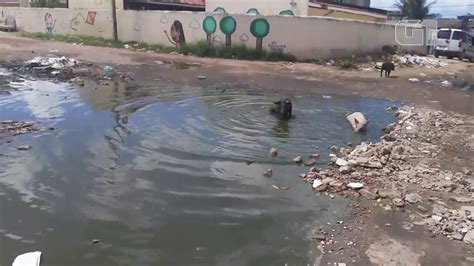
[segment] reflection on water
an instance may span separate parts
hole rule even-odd
[[[385,111],[386,101],[359,97],[336,97],[327,100],[316,94],[294,99],[294,113],[297,117],[289,121],[279,121],[267,112],[274,96],[255,90],[221,90],[188,87],[176,88],[141,88],[115,84],[99,86],[90,83],[83,88],[73,88],[67,84],[55,84],[43,81],[25,81],[12,84],[18,91],[0,98],[0,119],[17,119],[34,121],[45,127],[55,126],[56,131],[20,136],[10,145],[0,145],[0,265],[9,265],[17,254],[33,250],[44,251],[46,265],[275,265],[312,263],[314,249],[306,236],[313,227],[332,221],[344,213],[345,200],[314,199],[311,189],[295,175],[306,168],[291,164],[291,158],[296,154],[326,153],[327,148],[332,145],[378,138],[383,125],[392,119]],[[371,123],[366,135],[354,134],[345,121],[346,113],[357,110],[370,115]],[[21,154],[14,148],[20,143],[29,143],[34,148]],[[272,179],[262,178],[262,170],[271,167],[275,171]],[[279,148],[279,158],[268,158],[269,147]],[[287,191],[272,190],[272,184],[292,187]],[[101,245],[91,245],[90,239],[102,239]],[[248,159],[256,160],[254,164],[248,166],[243,162]],[[327,164],[328,158],[323,155],[320,166]]]

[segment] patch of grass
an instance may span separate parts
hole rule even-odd
[[[70,35],[61,35],[57,34],[49,35],[45,33],[23,33],[23,36],[31,38],[46,40],[51,40],[63,42],[94,46],[121,48],[125,48],[132,50],[145,50],[160,53],[180,52],[186,55],[195,55],[201,57],[210,57],[232,59],[252,60],[273,61],[288,61],[293,62],[297,61],[296,57],[290,54],[285,53],[262,51],[258,51],[253,48],[248,48],[247,46],[238,44],[228,47],[222,45],[216,46],[211,46],[205,41],[200,41],[186,45],[179,50],[174,47],[168,46],[149,44],[145,43],[129,42],[115,41],[110,39],[106,39],[98,37]]]
[[[355,58],[350,57],[352,58],[341,59],[336,61],[336,66],[343,69],[356,69],[358,68],[358,64]]]
[[[49,35],[45,33],[23,33],[23,36],[31,38],[46,40],[52,40],[61,42],[72,43],[94,46],[108,47],[119,48],[126,48],[133,50],[147,50],[155,52],[160,52],[167,53],[171,52],[176,51],[176,48],[174,47],[159,45],[153,45],[145,43],[130,42],[114,41],[114,40],[97,37],[77,35],[58,35],[60,34]]]
[[[233,59],[251,60],[274,61],[289,61],[293,62],[297,61],[296,57],[290,54],[264,51],[259,51],[253,48],[250,48],[244,45],[239,44],[228,47],[222,45],[216,46],[211,46],[205,41],[200,41],[195,43],[187,44],[179,51],[186,55],[192,54],[197,56],[204,57],[211,57]]]

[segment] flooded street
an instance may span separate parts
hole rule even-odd
[[[44,255],[44,265],[282,265],[305,265],[312,262],[318,253],[309,236],[313,228],[332,223],[349,212],[349,200],[341,198],[314,197],[312,189],[296,175],[308,167],[292,164],[291,159],[296,155],[322,154],[317,166],[323,168],[329,161],[327,149],[331,146],[379,139],[383,127],[395,118],[384,109],[393,102],[373,98],[314,94],[292,96],[295,118],[289,121],[279,121],[267,112],[271,102],[286,96],[251,88],[181,87],[138,87],[112,82],[107,85],[87,84],[80,88],[66,83],[33,80],[28,78],[0,83],[3,88],[12,87],[9,94],[0,96],[0,120],[16,120],[33,121],[38,128],[54,128],[54,131],[41,131],[15,137],[12,142],[0,144],[0,265],[10,265],[17,254],[40,249]],[[346,113],[360,110],[372,118],[367,134],[355,134],[345,120]],[[271,158],[267,153],[272,146],[278,149],[279,157]],[[261,176],[265,168],[273,168],[272,179]],[[32,145],[30,151],[17,151],[19,144]],[[272,189],[273,184],[291,187],[286,191]],[[255,160],[254,164],[246,165],[245,160]],[[92,244],[92,239],[99,239],[100,243]]]

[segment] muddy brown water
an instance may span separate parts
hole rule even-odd
[[[226,89],[187,87],[156,87],[140,88],[112,82],[108,85],[88,84],[82,88],[63,83],[26,78],[1,85],[12,94],[0,96],[0,120],[12,119],[34,121],[41,128],[54,127],[56,130],[17,136],[12,143],[0,145],[0,265],[10,265],[17,254],[37,250],[43,252],[43,265],[305,265],[313,262],[317,250],[309,237],[313,228],[332,223],[348,213],[348,200],[339,198],[314,197],[312,189],[296,175],[308,169],[291,163],[291,158],[298,154],[321,153],[320,167],[327,165],[329,146],[379,139],[383,125],[393,121],[393,114],[386,112],[385,107],[394,103],[381,99],[340,96],[329,97],[317,94],[292,95],[295,118],[289,121],[279,121],[268,113],[268,107],[273,100],[286,96],[254,89]],[[353,111],[363,111],[371,119],[370,126],[365,134],[354,134],[345,121],[345,114]],[[272,167],[274,174],[271,180],[262,176],[262,170]],[[267,155],[271,147],[278,148],[279,156],[273,159]],[[15,148],[21,144],[30,144],[32,149],[23,153]],[[272,184],[291,187],[286,192],[273,189]],[[251,165],[244,164],[248,159],[256,161]],[[92,244],[92,239],[101,239],[99,244]]]

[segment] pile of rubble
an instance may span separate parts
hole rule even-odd
[[[448,193],[456,203],[474,203],[474,179],[468,165],[459,171],[442,170],[442,162],[446,160],[450,162],[455,160],[447,157],[449,152],[464,152],[472,155],[474,151],[474,122],[462,117],[426,109],[407,107],[391,109],[399,119],[397,123],[389,124],[384,130],[384,134],[381,141],[377,143],[363,143],[354,148],[350,147],[332,147],[331,160],[330,166],[325,170],[321,171],[313,167],[306,173],[299,176],[311,184],[316,192],[340,193],[347,196],[362,197],[372,200],[377,200],[378,205],[387,210],[399,208],[409,205],[430,202],[422,196],[431,192]],[[423,212],[418,222],[430,226],[435,234],[444,234],[451,237],[471,244],[470,234],[474,237],[474,206],[463,206],[465,210],[441,211],[434,210],[433,216],[429,215],[426,207],[419,205],[417,209]]]
[[[394,55],[393,58],[394,63],[398,63],[400,65],[417,65],[425,67],[429,69],[446,67],[448,64],[437,59],[424,56],[413,55],[407,54],[403,54],[405,55]]]

